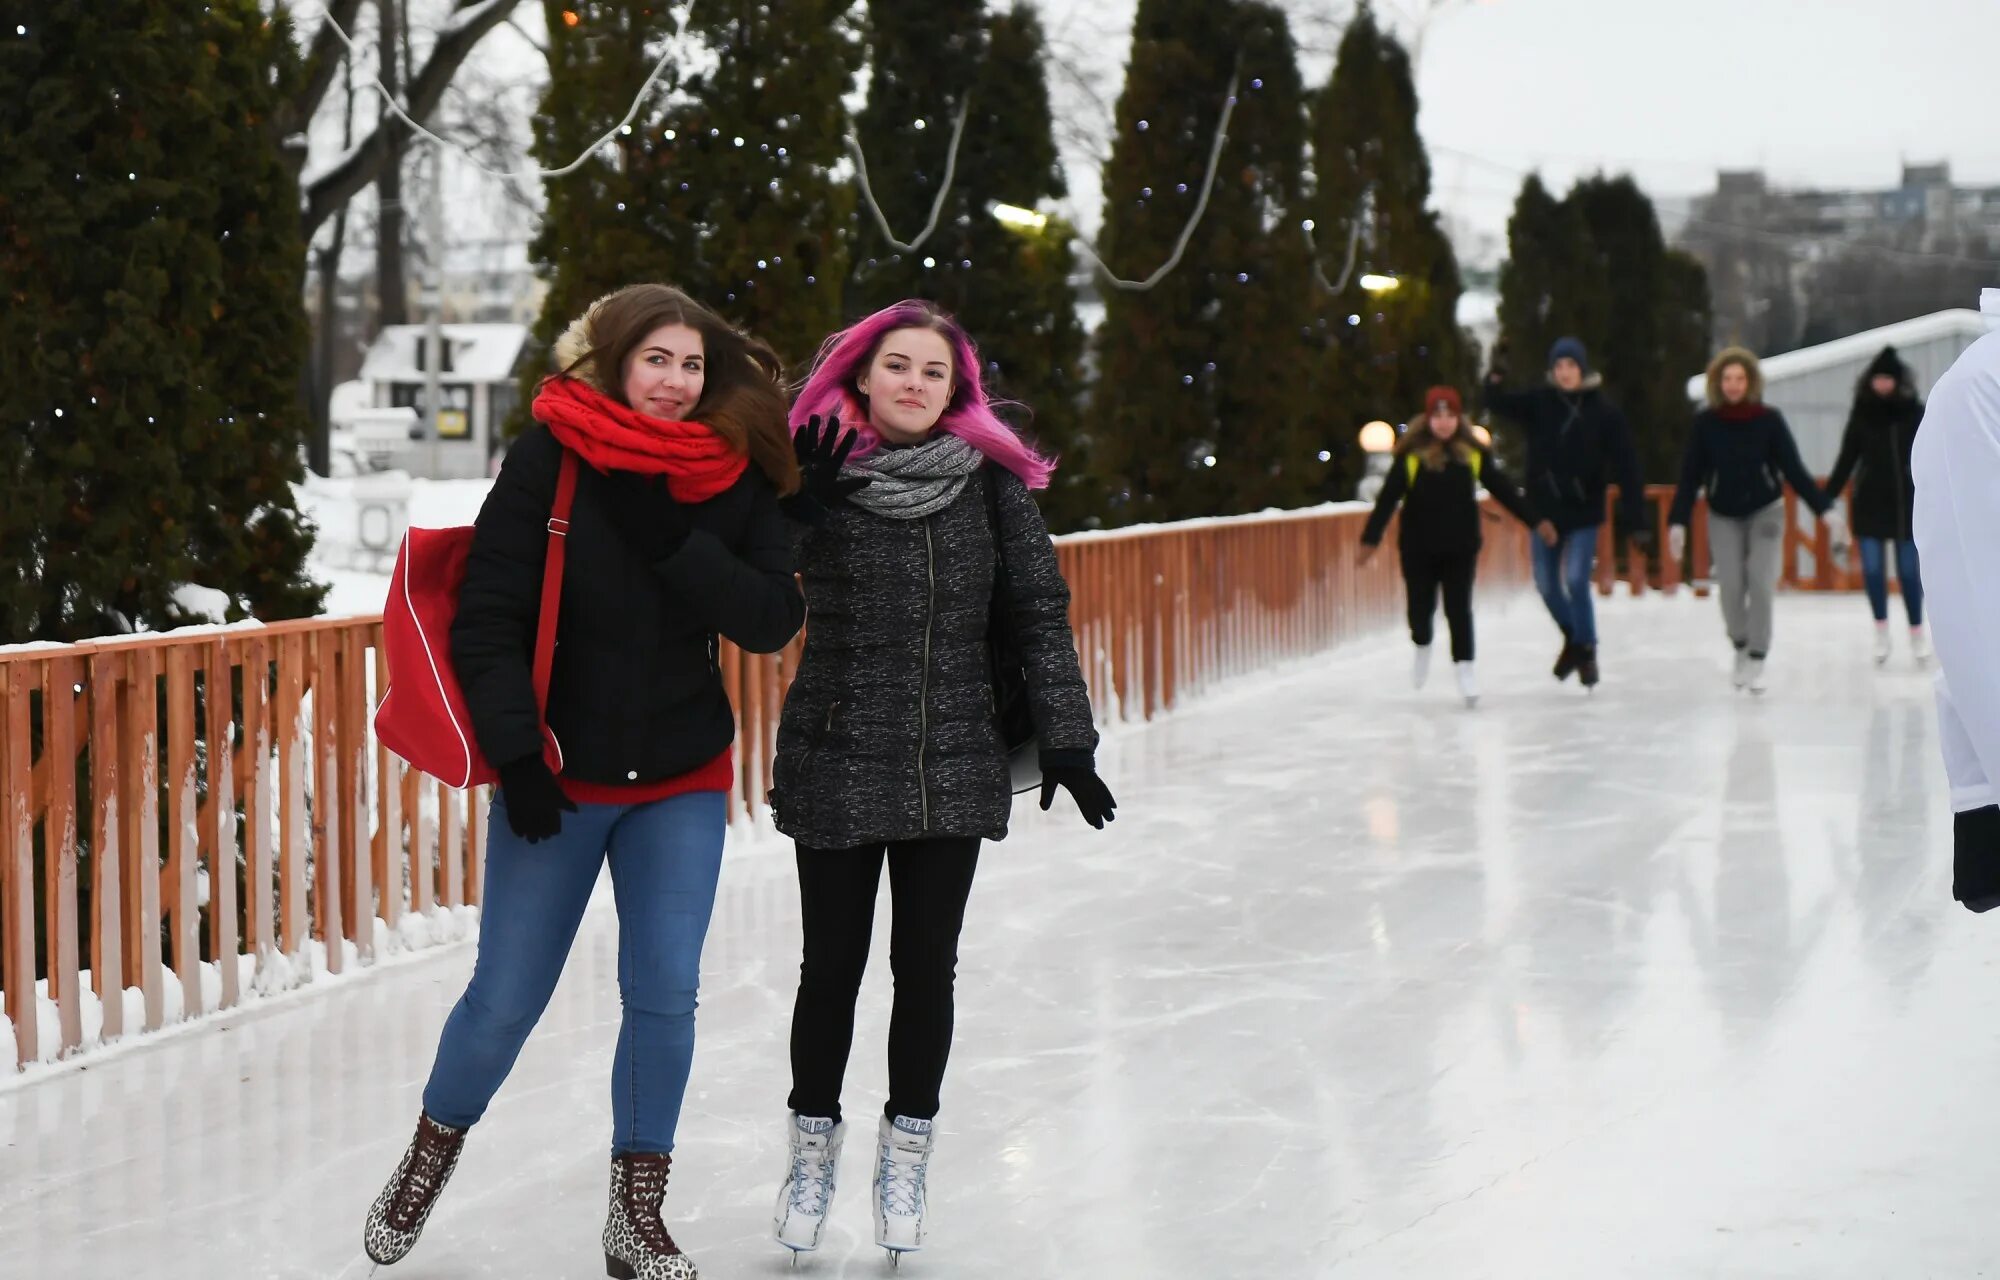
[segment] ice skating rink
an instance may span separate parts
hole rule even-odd
[[[1531,599],[1484,608],[1483,707],[1464,711],[1442,660],[1425,694],[1409,690],[1407,644],[1390,635],[1227,687],[1156,725],[1119,732],[1102,757],[1124,815],[1108,834],[1026,813],[980,870],[962,950],[958,1038],[931,1175],[931,1245],[900,1269],[912,1277],[1582,1278],[1971,1277],[1998,1272],[1989,1197],[2000,1162],[2000,917],[1973,917],[1950,901],[1950,831],[1927,682],[1903,651],[1878,673],[1860,599],[1784,599],[1767,697],[1734,695],[1714,603],[1685,596],[1606,605],[1603,688],[1593,700],[1548,678],[1554,631]],[[362,1215],[407,1143],[440,1025],[471,969],[463,947],[0,1090],[0,1275],[11,1277],[360,1277]],[[466,1153],[416,1252],[384,1277],[601,1277],[610,1053],[616,1028],[615,922],[606,905],[590,916],[555,1002]],[[764,834],[733,845],[707,951],[698,1054],[667,1206],[673,1232],[713,1280],[794,1274],[767,1226],[779,1174],[798,923],[790,849]],[[871,1238],[868,1179],[889,994],[883,912],[845,1102],[853,1127],[826,1245],[798,1276],[887,1276]]]

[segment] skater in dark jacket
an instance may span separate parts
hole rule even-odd
[[[1409,625],[1415,649],[1413,684],[1421,689],[1428,677],[1438,595],[1442,591],[1458,688],[1470,706],[1479,696],[1475,670],[1472,594],[1483,537],[1479,491],[1482,486],[1549,546],[1555,545],[1560,536],[1553,523],[1542,519],[1502,470],[1493,455],[1464,428],[1461,397],[1454,388],[1440,386],[1427,391],[1425,411],[1398,442],[1396,456],[1362,535],[1361,562],[1366,563],[1379,547],[1389,521],[1400,505],[1399,549],[1407,593]]]
[[[1852,479],[1853,531],[1859,543],[1866,592],[1876,623],[1874,656],[1878,664],[1887,662],[1891,653],[1887,568],[1889,545],[1894,543],[1896,574],[1910,629],[1912,654],[1920,664],[1928,660],[1931,649],[1924,628],[1924,599],[1918,550],[1911,530],[1915,499],[1911,456],[1925,410],[1912,385],[1911,372],[1892,346],[1884,348],[1858,382],[1851,412],[1826,492],[1837,501]]]
[[[1735,687],[1761,694],[1765,689],[1765,663],[1772,643],[1775,595],[1781,575],[1785,528],[1784,486],[1788,481],[1803,503],[1832,526],[1836,548],[1844,545],[1844,525],[1805,467],[1783,415],[1763,402],[1763,378],[1757,357],[1742,347],[1729,347],[1714,357],[1707,371],[1708,405],[1694,418],[1670,515],[1670,555],[1678,562],[1685,550],[1687,530],[1698,494],[1707,492],[1711,554],[1726,632],[1736,651],[1733,678]]]
[[[996,612],[1018,645],[1039,743],[1042,809],[1064,788],[1094,828],[1113,819],[1116,802],[1094,768],[1097,733],[1068,618],[1070,594],[1031,489],[1045,487],[1053,468],[992,412],[981,381],[981,360],[963,328],[929,303],[893,305],[827,340],[792,410],[807,474],[867,483],[822,511],[803,537],[800,565],[810,610],[806,649],[783,709],[771,796],[776,826],[795,840],[803,922],[803,960],[792,1026],[789,1156],[774,1215],[775,1238],[795,1252],[818,1247],[843,1137],[841,1093],[883,864],[891,882],[894,1001],[889,1037],[889,1096],[875,1126],[874,1240],[894,1255],[922,1247],[932,1129],[952,1036],[957,943],[982,841],[1004,839],[1013,802],[1006,747],[997,718],[991,635]],[[846,466],[834,419],[860,427]]]
[[[692,1055],[699,962],[720,871],[735,724],[716,658],[718,635],[754,652],[775,652],[792,640],[805,616],[781,497],[800,485],[777,357],[672,287],[648,284],[625,288],[595,303],[556,346],[558,374],[541,384],[531,425],[510,451],[479,514],[449,645],[477,744],[501,775],[487,840],[482,918],[474,976],[445,1023],[412,1145],[366,1218],[365,1250],[376,1263],[396,1263],[413,1247],[458,1158],[467,1130],[482,1117],[553,991],[592,889],[607,860],[618,906],[622,1018],[612,1064],[611,1201],[602,1243],[612,1276],[692,1280],[697,1270],[668,1234],[660,1214]],[[531,676],[546,547],[553,535],[568,537],[545,731]],[[575,454],[576,493],[566,529],[554,530],[551,514],[566,455]]]
[[[1585,345],[1573,337],[1558,339],[1549,352],[1548,385],[1515,392],[1503,389],[1504,372],[1496,367],[1485,384],[1485,407],[1523,427],[1527,433],[1525,495],[1561,534],[1557,544],[1534,546],[1534,569],[1538,589],[1565,639],[1553,672],[1560,681],[1575,672],[1587,687],[1599,682],[1598,638],[1591,589],[1599,529],[1606,516],[1607,475],[1616,477],[1627,527],[1639,547],[1650,546],[1641,466],[1625,417],[1603,392],[1599,375],[1591,371]]]

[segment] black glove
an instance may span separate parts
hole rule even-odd
[[[685,509],[670,495],[665,476],[623,471],[600,473],[591,471],[594,502],[623,542],[650,564],[666,560],[681,549],[692,530]]]
[[[1092,767],[1044,765],[1040,805],[1043,811],[1050,810],[1058,786],[1068,790],[1086,821],[1094,828],[1101,830],[1107,822],[1115,820],[1116,801],[1108,787]]]
[[[1510,354],[1508,344],[1504,342],[1497,343],[1491,356],[1487,381],[1489,385],[1499,385],[1507,380],[1510,370]]]
[[[843,475],[842,468],[855,446],[857,433],[851,428],[842,434],[837,416],[828,417],[823,428],[819,416],[813,414],[793,437],[794,449],[802,474],[801,495],[829,514],[852,494],[872,483],[870,477]]]
[[[1650,554],[1657,540],[1655,532],[1649,528],[1641,528],[1633,531],[1629,536],[1630,542],[1642,552]]]
[[[1983,912],[2000,905],[2000,806],[1988,806],[1958,813],[1954,817],[1954,897],[1974,912]]]
[[[565,795],[541,755],[537,754],[499,766],[500,781],[508,822],[514,834],[532,845],[560,833],[562,812],[577,813],[577,805]]]

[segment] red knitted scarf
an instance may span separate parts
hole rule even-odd
[[[533,404],[533,417],[548,426],[555,438],[600,472],[624,471],[666,475],[670,494],[679,503],[700,503],[729,489],[747,469],[748,458],[734,451],[726,441],[705,424],[656,418],[638,412],[571,376],[558,375],[544,380]]]

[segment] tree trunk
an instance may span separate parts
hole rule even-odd
[[[379,126],[387,140],[387,155],[377,183],[379,215],[376,274],[380,326],[409,323],[404,247],[405,215],[402,192],[403,163],[407,148],[408,132],[383,105]],[[380,30],[380,68],[383,87],[400,100],[402,94],[402,46],[399,36],[401,16],[399,0],[377,0]]]

